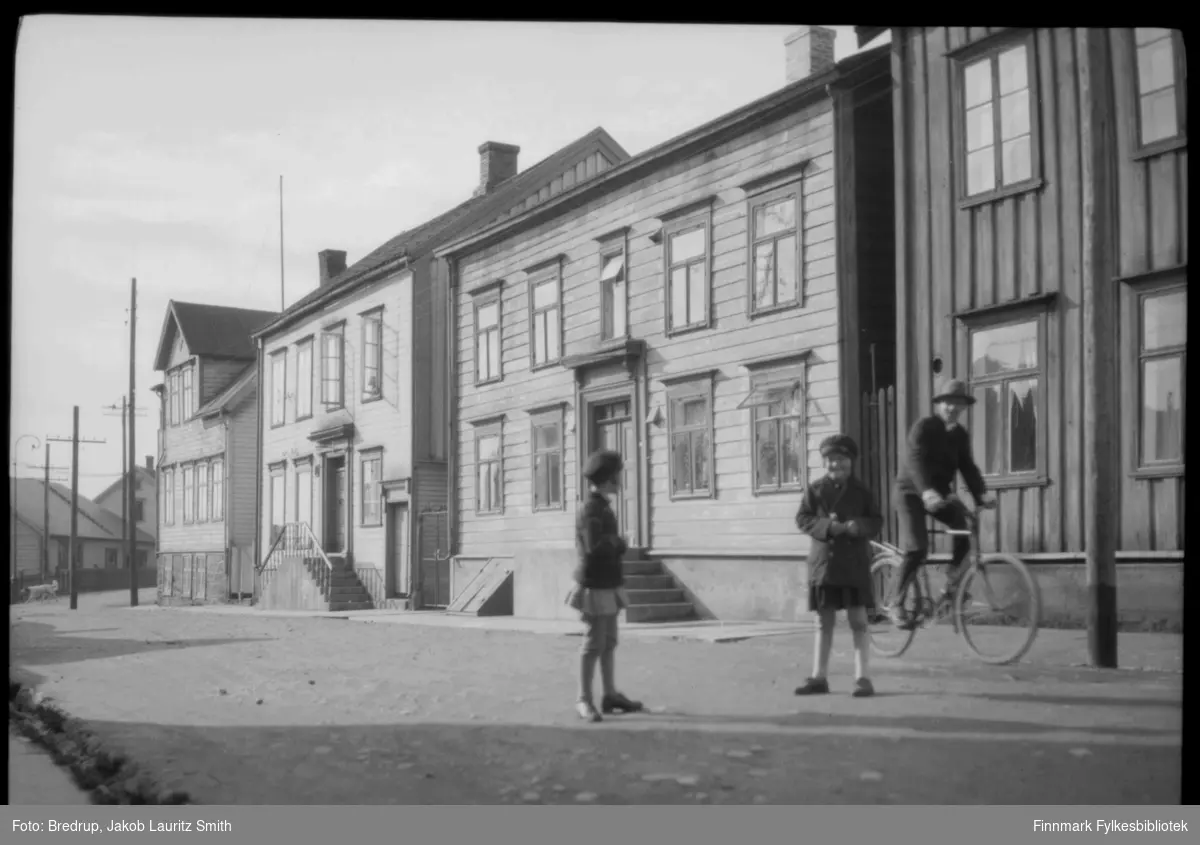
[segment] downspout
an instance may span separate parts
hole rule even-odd
[[[256,400],[257,415],[256,424],[256,452],[254,462],[256,503],[254,513],[255,522],[254,531],[254,559],[255,575],[253,591],[257,593],[257,568],[261,560],[262,550],[261,546],[263,485],[262,464],[263,434],[263,362],[264,342],[260,336],[257,349]]]
[[[452,558],[458,553],[458,478],[457,471],[458,455],[457,404],[458,370],[457,355],[458,320],[456,291],[457,287],[457,263],[450,257],[444,259],[447,277],[447,329],[446,333],[447,353],[446,401],[445,418],[447,422],[447,491],[448,555]]]
[[[233,571],[232,521],[233,515],[229,505],[230,499],[229,468],[232,464],[231,455],[231,449],[232,443],[230,435],[231,428],[228,413],[222,408],[221,417],[224,438],[222,492],[223,496],[222,509],[222,515],[224,526],[227,580]],[[237,593],[239,602],[241,600],[244,577],[239,558]],[[210,468],[210,486],[212,481]]]

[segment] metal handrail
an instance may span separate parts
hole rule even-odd
[[[333,570],[333,565],[307,522],[286,523],[278,537],[274,540],[265,557],[256,567],[256,571],[260,573],[266,568],[274,555],[280,552],[284,553],[315,550],[317,555],[324,563],[327,570],[332,574]],[[279,548],[282,542],[283,548]]]

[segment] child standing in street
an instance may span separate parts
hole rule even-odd
[[[853,462],[858,458],[858,448],[850,436],[834,435],[822,441],[821,452],[827,474],[810,485],[803,497],[796,519],[797,527],[812,538],[808,557],[809,575],[809,609],[818,615],[819,627],[815,645],[813,675],[795,691],[796,696],[829,693],[827,674],[837,611],[845,610],[852,631],[855,655],[855,678],[854,697],[867,697],[875,693],[868,675],[869,649],[868,611],[874,608],[870,540],[882,527],[882,517],[875,497],[869,488],[853,474]]]
[[[580,613],[587,629],[581,651],[577,711],[579,717],[591,722],[599,722],[603,719],[593,704],[593,682],[597,661],[600,665],[603,690],[601,709],[604,713],[642,711],[642,704],[628,698],[616,690],[614,654],[617,645],[618,613],[629,604],[623,586],[622,555],[628,550],[608,499],[619,490],[623,462],[619,453],[605,450],[590,455],[583,473],[589,484],[589,496],[577,511],[576,538],[578,564],[574,574],[576,585],[567,596],[567,604]]]

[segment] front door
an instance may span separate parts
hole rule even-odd
[[[409,591],[408,544],[408,506],[404,504],[393,504],[388,507],[388,535],[390,539],[389,560],[390,573],[389,582],[389,593],[392,597],[407,595]]]
[[[325,537],[325,550],[332,553],[341,553],[346,551],[347,483],[345,457],[329,458],[327,477],[327,494],[325,498],[327,505],[327,513]]]
[[[448,548],[448,513],[444,510],[421,512],[419,529],[421,596],[421,606],[425,608],[446,608],[450,602],[450,558]]]
[[[592,427],[590,449],[594,451],[605,449],[616,451],[622,456],[624,464],[620,492],[613,498],[612,503],[620,531],[632,546],[636,543],[638,520],[637,487],[637,443],[630,398],[622,398],[591,405]]]

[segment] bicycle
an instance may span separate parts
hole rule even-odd
[[[1017,557],[1001,553],[981,553],[978,542],[979,510],[996,506],[977,504],[975,512],[965,508],[968,528],[961,530],[931,527],[928,534],[968,537],[970,549],[962,565],[962,575],[952,596],[934,600],[928,572],[928,558],[922,565],[909,590],[909,613],[915,614],[914,625],[905,631],[890,619],[902,568],[903,552],[889,543],[872,542],[876,554],[871,570],[877,609],[870,619],[871,649],[881,657],[898,657],[906,652],[920,629],[949,619],[956,635],[961,635],[968,648],[985,663],[1001,665],[1017,661],[1030,649],[1039,630],[1041,601],[1038,585],[1026,565]],[[1015,637],[1013,645],[997,654],[986,653],[981,645],[987,634],[1002,631],[1011,632],[1016,626],[1008,610],[1011,604],[998,604],[997,594],[1015,592],[1024,596],[1028,606],[1028,628],[1024,635]]]

